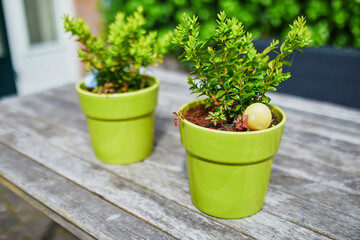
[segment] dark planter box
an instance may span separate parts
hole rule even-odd
[[[322,47],[318,48],[306,48],[303,53],[298,52],[288,60],[292,61],[292,66],[284,70],[291,72],[292,77],[286,81],[279,85],[278,92],[282,92],[304,97],[330,102],[356,108],[360,108],[360,50],[354,49],[338,49],[330,47]],[[255,41],[255,47],[261,52],[271,41],[264,40]]]

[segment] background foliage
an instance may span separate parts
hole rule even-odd
[[[252,32],[255,38],[263,37],[267,38],[278,37],[284,37],[288,28],[288,23],[292,22],[297,16],[302,15],[307,17],[309,29],[311,30],[312,34],[313,45],[317,46],[322,45],[349,46],[360,48],[360,0],[165,0],[101,0],[101,7],[106,23],[112,22],[116,12],[120,10],[127,13],[133,12],[139,4],[143,6],[147,20],[147,27],[151,29],[156,29],[162,32],[174,29],[176,24],[180,20],[182,12],[199,16],[199,21],[202,26],[201,39],[206,38],[213,34],[213,30],[216,26],[215,20],[217,11],[224,10],[229,17],[236,17],[243,22],[246,30]]]

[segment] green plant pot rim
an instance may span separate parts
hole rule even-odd
[[[285,112],[280,108],[275,105],[269,104],[271,109],[276,109],[282,116],[282,120],[275,126],[262,130],[255,131],[237,132],[229,131],[217,130],[204,127],[200,126],[189,121],[185,119],[181,120],[182,122],[183,120],[185,124],[192,126],[190,127],[201,129],[202,131],[206,131],[216,133],[222,134],[239,135],[251,135],[262,134],[268,132],[270,132],[282,127],[285,123],[287,118]],[[198,105],[205,101],[206,98],[201,98],[203,99],[199,99],[192,101],[188,102],[182,105],[179,109],[182,110],[187,108],[190,109],[189,105],[197,103],[196,105]]]
[[[154,81],[152,85],[143,89],[136,90],[131,92],[119,93],[112,93],[108,94],[104,93],[94,93],[86,90],[80,87],[83,85],[84,81],[85,80],[82,80],[75,85],[76,90],[80,93],[86,95],[94,97],[109,98],[114,98],[125,97],[133,95],[138,95],[136,94],[142,93],[149,92],[158,87],[159,87],[160,82],[159,79],[156,78],[152,76],[146,75],[142,75],[148,77]]]

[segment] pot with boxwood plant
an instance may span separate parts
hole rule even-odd
[[[88,25],[80,18],[75,19],[65,15],[63,19],[66,32],[70,32],[84,47],[77,52],[89,72],[84,81],[79,82],[76,86],[81,108],[86,117],[92,145],[97,158],[106,163],[115,164],[127,164],[137,162],[147,157],[152,151],[154,135],[154,113],[157,103],[157,94],[160,80],[142,73],[142,69],[161,61],[166,50],[171,40],[171,33],[159,37],[156,32],[147,32],[143,27],[146,21],[142,13],[141,7],[130,16],[126,16],[122,13],[118,13],[114,22],[109,25],[109,31],[107,36],[95,36],[90,33]]]
[[[259,211],[263,206],[270,179],[273,158],[279,147],[286,119],[284,111],[276,106],[269,104],[270,98],[265,95],[269,91],[275,91],[278,84],[290,77],[290,73],[284,73],[282,69],[283,65],[292,65],[286,58],[296,50],[300,51],[311,42],[311,37],[304,17],[299,17],[291,26],[285,39],[279,48],[279,40],[274,40],[263,52],[257,52],[252,43],[252,35],[244,30],[243,24],[235,18],[227,18],[225,12],[220,12],[217,21],[218,25],[214,33],[209,39],[202,41],[198,39],[200,28],[196,17],[183,14],[181,22],[175,30],[174,44],[183,48],[184,52],[180,59],[193,63],[193,70],[188,78],[188,83],[192,92],[207,97],[184,104],[176,114],[175,125],[180,125],[181,141],[186,150],[188,174],[192,202],[200,210],[210,215],[222,218],[240,218],[249,216]],[[274,59],[269,57],[270,52],[276,53]]]

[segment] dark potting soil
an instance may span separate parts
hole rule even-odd
[[[234,123],[226,123],[214,125],[211,121],[206,119],[206,118],[209,114],[209,112],[213,111],[213,108],[211,107],[206,108],[204,104],[200,104],[195,107],[188,110],[184,117],[187,120],[197,125],[208,128],[213,129],[227,131],[233,131],[240,132],[249,131],[251,130],[243,129],[245,130],[240,130],[236,128]],[[272,121],[269,127],[277,125],[280,122],[272,111]]]

